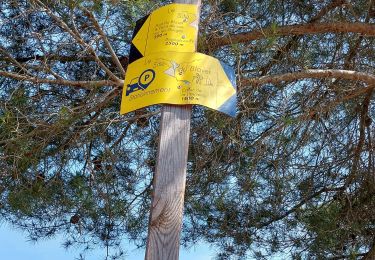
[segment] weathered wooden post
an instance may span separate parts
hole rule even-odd
[[[156,170],[154,178],[152,202],[145,259],[148,260],[177,260],[179,256],[180,237],[182,225],[184,197],[185,190],[187,162],[190,132],[191,109],[191,105],[181,106],[165,105],[162,110]],[[202,0],[175,0],[174,3],[195,4],[200,6]]]
[[[153,185],[152,201],[145,260],[177,260],[179,256],[180,237],[182,224],[188,151],[190,132],[191,104],[202,105],[234,117],[236,113],[236,78],[234,70],[229,66],[213,57],[196,52],[201,0],[176,0],[174,4],[164,6],[157,9],[137,22],[134,32],[129,57],[129,64],[124,82],[124,90],[122,94],[121,111],[122,115],[154,104],[175,104],[164,106],[162,111],[156,168]]]

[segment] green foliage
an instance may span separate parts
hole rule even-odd
[[[37,176],[37,178],[33,180],[25,180],[25,184],[26,184],[23,188],[19,189],[19,187],[12,187],[7,197],[7,201],[10,207],[11,212],[12,211],[20,217],[24,215],[31,217],[36,215],[44,209],[51,207],[57,207],[56,200],[61,195],[55,192],[62,190],[61,183],[53,180],[49,183],[46,183],[41,176]]]

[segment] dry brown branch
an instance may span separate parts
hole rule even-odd
[[[318,114],[322,114],[331,111],[340,104],[341,104],[349,100],[351,100],[371,91],[374,87],[368,87],[364,88],[361,88],[351,92],[347,95],[332,101],[328,104],[324,106],[319,106],[311,109],[297,118],[296,119],[297,121],[302,120],[310,120],[316,116]]]
[[[118,57],[113,49],[111,44],[108,39],[108,38],[100,25],[94,16],[92,12],[91,12],[85,8],[82,8],[82,9],[86,14],[88,17],[92,22],[95,28],[101,36],[103,40],[105,45],[109,51],[111,55],[112,60],[117,66],[123,77],[125,77],[125,71],[121,64],[121,63]]]
[[[344,186],[345,188],[349,186],[355,179],[357,176],[359,166],[361,158],[361,156],[365,142],[365,131],[366,125],[365,121],[368,116],[369,108],[373,92],[373,88],[367,92],[367,94],[364,99],[361,106],[362,106],[361,112],[359,116],[360,117],[359,132],[359,137],[357,145],[354,151],[354,155],[353,162],[350,173],[345,182]]]
[[[277,75],[273,75],[265,76],[259,78],[247,79],[243,79],[240,84],[247,85],[252,85],[273,84],[283,82],[288,82],[306,78],[310,78],[321,79],[325,78],[342,79],[364,82],[370,86],[375,86],[375,75],[370,74],[361,72],[346,70],[336,70],[328,69],[326,70],[316,69],[305,70],[305,71],[289,73]]]
[[[263,223],[259,223],[257,226],[257,228],[262,228],[267,226],[273,223],[283,219],[296,211],[305,204],[312,199],[315,198],[323,193],[335,192],[341,189],[342,188],[336,188],[324,187],[326,188],[321,188],[321,189],[315,192],[309,196],[305,198],[295,205],[290,209],[285,212],[281,215],[277,216],[273,216],[272,218],[267,221]]]
[[[85,42],[81,36],[76,28],[72,29],[58,16],[54,14],[54,12],[40,1],[39,0],[35,0],[33,1],[39,5],[39,6],[43,7],[44,11],[62,28],[72,36],[76,41],[78,43],[85,49],[87,49],[94,57],[94,59],[97,63],[108,75],[113,81],[118,81],[120,80],[100,59],[93,47],[89,44]]]
[[[107,86],[122,86],[121,82],[116,82],[108,80],[92,81],[75,81],[56,79],[57,80],[41,78],[28,76],[19,74],[2,71],[0,71],[0,76],[2,76],[22,81],[31,82],[37,84],[45,83],[48,84],[52,84],[69,86],[90,89],[98,87]]]
[[[276,27],[269,27],[256,30],[250,32],[235,34],[223,37],[218,37],[214,36],[208,37],[211,49],[216,49],[220,47],[232,44],[247,42],[266,38],[271,37],[283,36],[298,35],[305,35],[327,33],[357,33],[363,36],[370,37],[375,36],[375,25],[372,24],[362,23],[334,22],[336,23],[311,23],[299,25],[292,25]]]
[[[9,60],[11,62],[18,67],[23,71],[26,73],[29,73],[27,69],[18,61],[8,53],[5,49],[0,46],[0,52],[4,54],[5,55],[5,59]]]
[[[285,44],[279,48],[267,65],[265,65],[261,68],[258,70],[262,72],[261,76],[262,76],[266,75],[274,64],[282,59],[290,50],[292,48],[297,44],[302,35],[295,35]],[[340,6],[346,2],[343,0],[334,0],[329,4],[321,9],[319,13],[310,19],[308,23],[313,23],[317,22],[321,19],[330,11]],[[249,62],[249,60],[245,60],[245,64]]]
[[[22,63],[33,61],[57,61],[63,63],[80,61],[81,62],[94,62],[95,58],[91,56],[65,56],[53,54],[49,54],[44,56],[42,55],[36,55],[25,57],[14,57],[14,58],[17,62]],[[100,60],[109,61],[109,57],[99,56]],[[10,57],[0,57],[0,60],[10,61]]]
[[[313,17],[310,21],[310,23],[315,22],[319,20],[323,17],[330,11],[335,8],[342,5],[347,1],[344,0],[333,0],[332,2],[320,10],[318,14]]]

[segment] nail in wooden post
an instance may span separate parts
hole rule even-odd
[[[179,256],[180,237],[182,225],[183,209],[186,178],[186,172],[189,142],[190,132],[191,106],[179,106],[165,105],[162,110],[156,170],[154,178],[152,202],[145,258],[147,260],[178,260]],[[202,0],[176,0],[175,3],[194,4],[200,6]]]

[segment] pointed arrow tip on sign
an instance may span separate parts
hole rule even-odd
[[[198,20],[193,21],[195,22],[190,23],[190,26],[194,27],[197,31],[198,30],[198,26],[199,22]]]
[[[234,94],[222,105],[218,108],[218,112],[219,111],[228,115],[232,117],[236,117],[237,111],[236,106],[237,108],[237,96],[238,95]]]
[[[220,111],[232,117],[235,117],[237,112],[237,90],[236,77],[235,72],[233,68],[227,64],[221,61],[220,60],[220,64],[226,76],[234,89],[235,93],[218,108],[218,111]]]
[[[150,20],[150,15],[149,15],[137,21],[137,22],[132,41],[132,43],[139,52],[140,54],[144,56],[147,44],[148,32]]]

